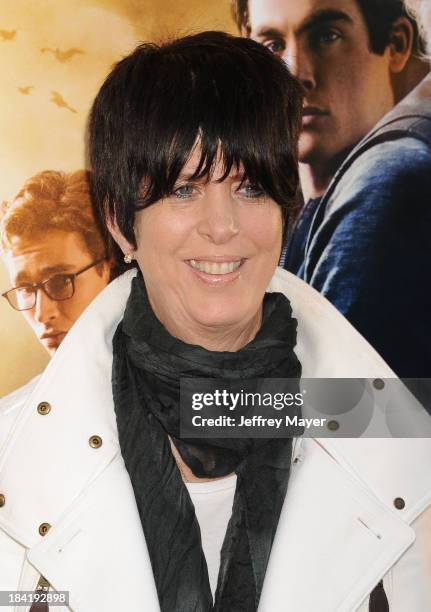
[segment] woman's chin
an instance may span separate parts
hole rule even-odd
[[[216,300],[207,300],[200,302],[198,309],[194,303],[194,307],[190,312],[191,317],[196,323],[196,328],[205,329],[212,335],[218,331],[222,334],[230,330],[245,328],[254,320],[259,318],[260,314],[259,304],[250,304],[248,305],[244,303],[244,295],[241,300],[237,299],[224,300],[220,299]]]

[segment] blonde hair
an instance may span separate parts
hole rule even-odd
[[[107,247],[103,235],[101,227],[95,217],[90,194],[89,172],[81,170],[70,173],[51,170],[45,170],[28,179],[14,199],[9,203],[3,203],[0,220],[1,246],[4,252],[11,248],[11,242],[14,236],[29,238],[40,235],[53,230],[78,233],[82,238],[89,252],[95,260],[107,257]]]

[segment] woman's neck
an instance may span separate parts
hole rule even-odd
[[[236,352],[242,348],[254,339],[262,324],[262,309],[260,309],[247,323],[241,322],[229,325],[226,324],[209,326],[201,325],[195,322],[190,322],[182,320],[182,324],[178,325],[176,318],[170,317],[164,317],[162,312],[157,314],[159,320],[170,334],[176,338],[187,344],[200,346],[209,351],[218,352]]]

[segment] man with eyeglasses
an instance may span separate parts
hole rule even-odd
[[[109,282],[111,275],[111,265],[106,252],[107,248],[93,214],[87,172],[81,170],[70,174],[54,171],[43,171],[29,179],[12,202],[6,206],[0,221],[1,241],[3,256],[9,275],[12,287],[3,294],[12,308],[22,312],[43,346],[52,354],[56,351],[73,324],[93,299]]]

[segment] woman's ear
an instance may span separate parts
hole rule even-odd
[[[400,73],[405,67],[412,54],[413,43],[415,34],[413,26],[407,17],[401,17],[392,24],[392,26],[388,44],[390,61],[389,62],[390,70],[395,74]]]
[[[106,222],[108,230],[111,235],[113,239],[122,251],[125,256],[129,255],[135,251],[134,247],[124,236],[118,226],[117,221],[108,218]]]

